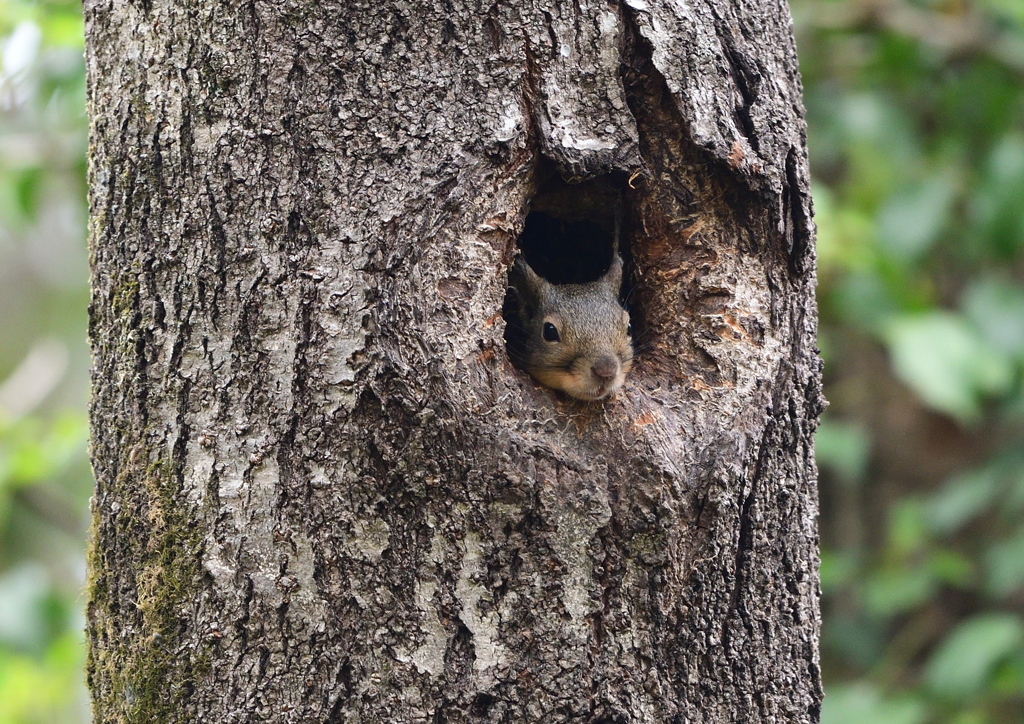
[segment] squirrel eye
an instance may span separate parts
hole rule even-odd
[[[631,321],[627,323],[627,328],[626,333],[627,331],[627,336],[632,336],[633,329]]]
[[[545,322],[544,324],[542,333],[543,339],[549,342],[555,342],[560,341],[560,336],[556,327],[551,322]]]

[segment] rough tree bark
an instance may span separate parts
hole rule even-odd
[[[816,501],[812,435],[822,404],[815,333],[813,241],[801,93],[788,10],[783,0],[390,1],[85,0],[90,118],[94,495],[88,614],[88,674],[97,722],[814,722],[819,710]],[[577,403],[532,382],[505,357],[500,308],[517,238],[546,164],[571,182],[602,176],[624,192],[633,313],[645,340],[626,388],[604,404]]]

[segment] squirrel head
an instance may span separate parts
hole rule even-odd
[[[633,354],[629,315],[619,300],[623,271],[622,261],[616,252],[608,272],[598,280],[583,284],[554,285],[538,275],[520,254],[510,274],[510,294],[514,299],[513,310],[506,318],[510,325],[509,348],[512,359],[545,386],[564,391],[574,398],[590,401],[599,400],[620,389],[632,364]]]

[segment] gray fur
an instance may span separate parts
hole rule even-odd
[[[515,362],[546,384],[557,387],[577,396],[572,390],[544,378],[547,371],[566,370],[587,378],[599,361],[615,360],[616,369],[627,369],[632,359],[632,346],[628,331],[629,320],[619,299],[623,270],[621,258],[616,254],[607,273],[596,281],[583,284],[555,285],[538,276],[522,256],[518,257],[510,275],[510,284],[518,300],[518,308],[509,322],[516,327],[510,347],[510,354]],[[545,341],[543,334],[545,322],[555,324],[560,338],[558,342]]]

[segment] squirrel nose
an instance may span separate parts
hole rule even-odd
[[[616,360],[612,357],[608,356],[604,356],[595,361],[591,368],[591,372],[595,377],[605,381],[613,380],[619,372],[619,366]]]

